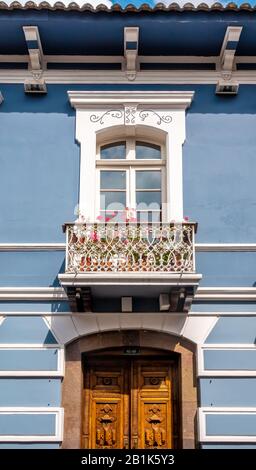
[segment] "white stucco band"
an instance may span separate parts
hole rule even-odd
[[[146,91],[113,92],[107,91],[102,92],[84,91],[69,91],[68,94],[71,105],[76,109],[76,138],[81,147],[80,168],[80,182],[79,205],[80,211],[85,215],[87,220],[92,222],[95,220],[96,152],[97,135],[105,130],[109,129],[108,137],[112,136],[115,141],[115,135],[122,127],[124,136],[136,135],[136,131],[143,128],[143,133],[150,135],[158,132],[165,136],[167,180],[166,191],[166,221],[174,220],[179,222],[183,217],[182,161],[182,148],[185,138],[185,111],[192,101],[194,92],[188,91],[177,92],[173,91],[168,92],[156,91],[152,92]]]

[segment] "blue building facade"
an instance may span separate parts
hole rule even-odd
[[[249,6],[177,7],[106,8],[38,4],[8,6],[0,3],[0,325],[0,448],[204,448],[256,448],[256,318],[255,265],[256,259],[255,178],[256,73],[255,10]],[[151,235],[143,233],[143,217],[150,213]],[[138,209],[138,201],[154,203],[150,209]],[[103,193],[110,207],[102,207],[100,197]],[[130,380],[130,366],[138,372]],[[131,405],[137,418],[129,416]],[[113,221],[121,225],[117,232]]]

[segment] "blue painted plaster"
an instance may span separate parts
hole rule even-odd
[[[61,94],[61,101],[56,99],[53,89],[47,96],[27,98],[21,85],[13,87],[1,87],[7,106],[7,112],[0,112],[0,165],[1,169],[0,178],[1,195],[0,202],[0,240],[11,242],[31,242],[37,240],[38,242],[63,241],[64,237],[61,227],[63,223],[74,219],[74,209],[78,201],[79,159],[79,148],[75,141],[75,119],[73,109],[69,106],[66,91]],[[50,112],[52,102],[56,104]],[[16,108],[8,111],[10,105]]]
[[[0,252],[0,285],[8,287],[9,286],[40,287],[59,286],[58,274],[64,272],[65,267],[64,252],[47,252]]]
[[[218,320],[216,324],[206,339],[204,343],[217,343],[222,344],[226,343],[255,344],[256,340],[256,317],[223,317]]]
[[[80,90],[128,90],[132,89],[145,90],[195,90],[195,98],[187,113],[187,137],[184,146],[184,214],[199,222],[197,242],[255,242],[256,220],[253,216],[255,205],[254,189],[256,135],[254,131],[256,123],[256,99],[255,86],[240,86],[239,93],[236,97],[215,96],[214,85],[132,85],[48,85],[48,94],[44,96],[26,96],[21,85],[0,85],[5,99],[0,109],[0,145],[2,150],[0,158],[1,169],[0,182],[0,222],[0,242],[53,242],[65,240],[61,231],[61,224],[74,219],[73,211],[78,199],[79,148],[75,142],[75,114],[68,102],[67,89]],[[10,140],[9,128],[15,129]]]
[[[206,370],[243,370],[256,371],[256,350],[204,350],[204,364]]]
[[[244,114],[237,112],[237,114],[230,114],[225,112],[218,114],[207,112],[208,102],[211,96],[207,96],[205,104],[205,114],[200,114],[187,113],[187,131],[186,142],[184,146],[184,214],[200,223],[197,238],[198,242],[216,243],[221,242],[254,242],[256,230],[255,221],[253,215],[255,208],[256,201],[254,192],[256,168],[255,152],[256,144],[256,135],[254,131],[256,124],[256,114]]]
[[[59,407],[61,403],[61,380],[53,378],[0,378],[0,407],[23,407],[30,406],[39,407],[37,406],[45,407],[49,406],[54,407]]]
[[[244,377],[234,378],[231,377],[227,378],[218,378],[201,378],[199,382],[200,400],[200,406],[211,407],[209,406],[218,407],[256,407],[256,378],[253,377],[249,378]]]
[[[10,287],[14,286],[23,287],[37,287],[59,286],[58,274],[64,272],[65,268],[65,256],[63,252],[55,251],[50,252],[0,252],[0,285],[4,287]],[[200,286],[226,286],[253,287],[256,282],[255,266],[256,262],[256,252],[251,253],[245,252],[203,252],[196,255],[196,266],[197,272],[203,275]]]
[[[253,287],[256,283],[256,273],[255,269],[256,261],[256,252],[204,252],[196,254],[196,268],[197,272],[202,274],[203,278],[200,282],[200,286],[219,287],[237,286],[242,287]]]
[[[212,436],[217,435],[222,435],[226,436],[228,435],[241,436],[245,435],[250,436],[256,436],[256,415],[244,414],[237,415],[227,414],[220,414],[216,415],[210,414],[206,416],[206,435]]]
[[[192,303],[191,310],[193,312],[211,312],[215,313],[222,312],[256,312],[256,302],[229,302],[231,301],[223,302],[214,302],[206,301],[208,302],[200,301],[195,301]],[[0,311],[1,309],[1,303],[0,305]]]
[[[37,350],[14,350],[8,349],[4,350],[0,350],[0,370],[5,371],[20,371],[24,370],[33,371],[56,371],[58,368],[58,349],[53,348],[45,350],[35,349]]]
[[[55,420],[56,418],[54,414],[47,414],[43,415],[35,414],[25,414],[4,414],[6,415],[0,414],[0,435],[42,435],[40,436],[47,435],[51,436],[55,434]]]
[[[213,444],[208,443],[210,444],[202,444],[201,447],[203,449],[213,450],[214,449],[238,449],[242,450],[249,449],[256,449],[256,443],[254,444],[241,444],[237,443],[231,444],[225,443],[219,444],[211,443]]]
[[[60,444],[56,443],[38,443],[40,442],[32,443],[23,442],[17,443],[10,443],[6,442],[4,443],[0,443],[0,449],[58,449],[60,448]]]
[[[68,303],[64,301],[52,302],[32,302],[34,301],[29,302],[27,301],[13,302],[0,302],[0,313],[11,312],[42,312],[46,313],[55,312],[70,312],[70,308]]]
[[[23,344],[57,344],[57,341],[51,332],[42,318],[38,317],[22,317],[14,316],[5,318],[3,322],[0,326],[0,343],[6,344],[10,343]]]

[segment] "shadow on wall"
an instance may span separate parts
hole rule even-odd
[[[7,317],[3,322],[0,327],[0,343],[5,344],[57,344],[58,342],[46,324],[42,317],[21,316],[23,317],[15,316]]]
[[[61,265],[58,273],[53,281],[53,283],[49,286],[52,287],[60,287],[60,283],[58,277],[59,274],[61,274],[65,273],[65,258],[64,258]]]
[[[240,85],[238,95],[234,96],[217,96],[215,93],[215,85],[151,85],[126,85],[122,84],[108,85],[103,84],[101,85],[76,85],[70,84],[47,85],[47,95],[25,95],[23,84],[2,84],[0,88],[5,101],[1,104],[0,111],[8,113],[12,112],[43,113],[56,113],[65,114],[71,116],[75,116],[75,111],[70,105],[67,93],[68,90],[99,91],[106,90],[110,91],[153,90],[165,91],[180,90],[195,91],[195,97],[187,113],[210,114],[255,114],[256,110],[256,86],[252,85]]]

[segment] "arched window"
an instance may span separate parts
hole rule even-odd
[[[131,138],[124,140],[105,143],[98,146],[97,159],[97,209],[100,220],[110,220],[114,222],[125,220],[127,209],[131,209],[130,214],[133,213],[134,219],[138,222],[161,222],[164,218],[163,205],[165,201],[165,163],[164,146]]]

